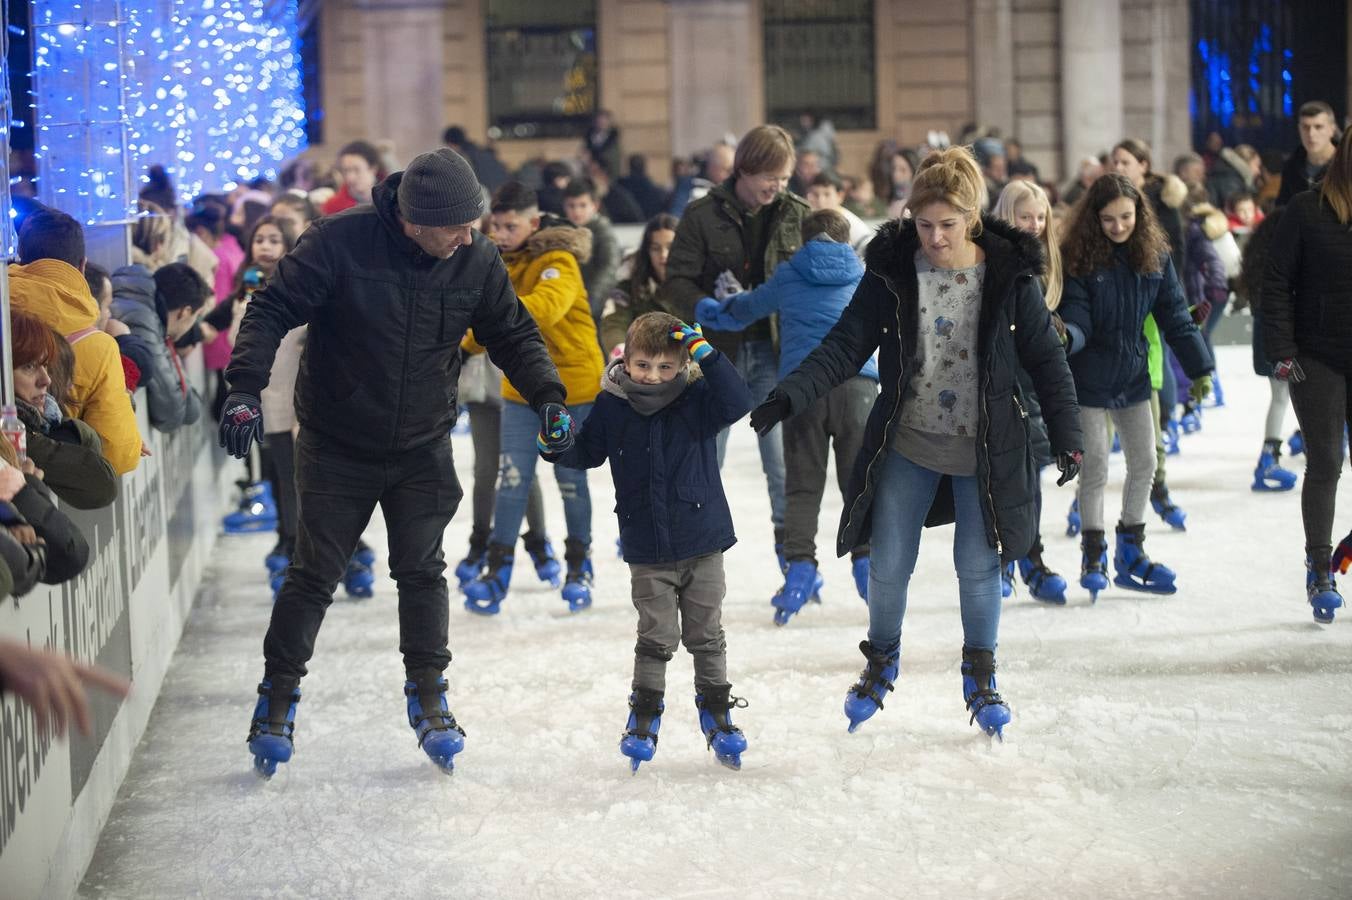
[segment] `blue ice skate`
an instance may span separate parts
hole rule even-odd
[[[1202,415],[1200,407],[1190,402],[1184,405],[1184,410],[1179,420],[1179,424],[1184,434],[1192,434],[1200,431],[1202,427]]]
[[[301,698],[297,680],[279,677],[265,678],[258,686],[259,697],[254,711],[247,742],[249,750],[254,758],[254,770],[262,778],[269,779],[275,774],[277,765],[290,761],[294,747],[294,722],[297,704]]]
[[[272,593],[273,601],[276,602],[277,597],[285,582],[286,576],[286,570],[273,574],[270,578],[270,586]]]
[[[1150,499],[1153,510],[1173,529],[1179,531],[1185,531],[1187,514],[1172,501],[1166,484],[1157,482],[1152,485]]]
[[[1098,530],[1086,530],[1081,537],[1082,559],[1082,572],[1079,585],[1090,592],[1091,602],[1096,602],[1098,594],[1109,586],[1107,574],[1107,547],[1103,532]]]
[[[529,532],[523,536],[523,543],[535,569],[538,579],[554,588],[560,587],[562,570],[553,548],[547,537],[538,536]]]
[[[860,643],[859,648],[867,660],[866,666],[855,685],[847,692],[843,709],[849,721],[848,732],[854,733],[861,724],[883,708],[883,701],[887,693],[893,690],[899,673],[899,648],[885,653],[877,650],[866,640]]]
[[[458,563],[454,571],[458,586],[462,590],[471,582],[475,580],[482,571],[486,561],[486,550],[478,548],[471,544],[467,556]]]
[[[869,556],[859,556],[852,561],[852,573],[858,594],[866,604],[868,600],[868,587],[871,563]]]
[[[1304,444],[1302,431],[1298,429],[1291,436],[1288,440],[1288,448],[1291,456],[1297,456],[1304,453]]]
[[[404,692],[407,698],[407,712],[409,723],[417,736],[419,746],[445,774],[453,774],[454,756],[464,749],[465,733],[448,709],[445,693],[448,687],[447,681],[438,672],[432,671],[419,674],[405,683]]]
[[[1144,523],[1130,526],[1119,524],[1117,528],[1114,561],[1115,576],[1114,583],[1121,587],[1132,590],[1156,594],[1169,595],[1176,593],[1175,573],[1167,567],[1152,562],[1144,551]]]
[[[1001,581],[1001,593],[1002,599],[1007,599],[1013,595],[1014,591],[1014,584],[1015,562],[1010,562],[1002,565],[1000,569]]]
[[[747,750],[747,741],[742,731],[731,722],[730,712],[732,708],[744,708],[748,705],[744,698],[730,697],[730,685],[708,687],[694,698],[699,714],[699,721],[709,749],[713,752],[718,763],[733,770],[739,770],[741,766],[741,754]]]
[[[1180,435],[1180,429],[1178,421],[1171,417],[1164,424],[1162,431],[1161,439],[1165,449],[1166,456],[1176,456],[1181,452]]]
[[[1011,721],[1010,709],[998,692],[995,676],[996,664],[991,650],[964,648],[961,669],[964,701],[971,714],[969,724],[977,724],[987,735],[1003,739],[1003,727]]]
[[[344,587],[348,597],[354,599],[366,599],[372,597],[374,593],[374,575],[370,568],[359,562],[354,556],[349,562],[343,578]]]
[[[567,603],[569,611],[575,613],[589,608],[592,604],[592,588],[594,584],[594,570],[589,554],[589,544],[573,538],[566,538],[565,543],[565,559],[566,571],[561,595],[563,600]]]
[[[782,626],[810,600],[820,602],[819,590],[823,583],[815,562],[809,559],[790,562],[785,577],[785,583],[772,598],[771,603],[775,609],[774,624]]]
[[[1081,532],[1082,522],[1078,505],[1078,497],[1073,499],[1067,514],[1067,527],[1065,532],[1067,537],[1075,537]]]
[[[464,606],[468,611],[484,615],[494,615],[499,612],[501,603],[505,597],[511,582],[513,563],[513,548],[503,544],[489,544],[484,571],[478,577],[466,584],[462,589],[465,595]]]
[[[1343,599],[1337,589],[1331,566],[1321,567],[1308,556],[1306,560],[1307,572],[1307,593],[1314,620],[1321,624],[1330,624],[1334,621],[1335,611],[1343,605]]]
[[[359,538],[356,549],[353,555],[354,559],[361,564],[368,567],[373,567],[376,559],[376,555],[374,549],[363,540]]]
[[[270,575],[274,575],[285,570],[289,564],[290,560],[290,553],[279,541],[264,559],[265,566]]]
[[[242,486],[239,508],[223,517],[222,526],[225,534],[243,534],[274,530],[277,526],[277,511],[270,483],[265,480]]]
[[[630,711],[625,734],[621,737],[620,747],[621,753],[630,760],[631,771],[636,773],[641,763],[651,761],[655,754],[662,715],[664,711],[663,692],[640,688],[631,693],[629,700]]]
[[[1265,441],[1264,448],[1254,472],[1254,480],[1251,487],[1252,491],[1267,492],[1283,492],[1292,490],[1296,485],[1298,478],[1297,474],[1280,466],[1280,440]]]
[[[1060,575],[1052,571],[1041,562],[1040,552],[1036,561],[1031,555],[1018,561],[1020,575],[1035,599],[1047,603],[1061,605],[1066,603],[1066,580]]]
[[[1216,408],[1225,407],[1225,402],[1224,391],[1219,377],[1213,373],[1212,380],[1211,402],[1210,406]]]

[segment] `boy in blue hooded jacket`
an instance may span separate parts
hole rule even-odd
[[[634,769],[653,758],[663,706],[666,664],[682,641],[693,657],[697,706],[702,730],[720,763],[737,769],[747,741],[730,719],[730,709],[745,702],[730,696],[720,607],[726,590],[722,554],[736,542],[731,515],[718,473],[717,434],[747,414],[753,406],[752,395],[731,361],[705,341],[698,324],[693,328],[664,312],[651,312],[638,317],[627,330],[624,357],[608,364],[601,389],[570,451],[547,453],[543,435],[538,444],[544,460],[574,469],[596,468],[609,458],[625,560],[630,565],[633,601],[639,616],[629,720],[620,748]]]
[[[818,599],[823,580],[818,573],[815,539],[826,479],[829,446],[834,443],[838,486],[845,497],[851,470],[862,446],[867,418],[879,392],[876,362],[870,358],[855,377],[834,388],[803,413],[783,421],[786,480],[786,502],[784,556],[785,584],[772,599],[777,624],[783,625],[810,599]],[[696,308],[701,323],[721,331],[737,330],[778,311],[780,332],[780,379],[786,377],[822,342],[850,301],[865,269],[849,243],[849,222],[835,210],[822,209],[806,217],[802,226],[803,246],[760,287],[719,300],[705,298]],[[852,548],[853,573],[859,595],[867,602],[869,546]]]

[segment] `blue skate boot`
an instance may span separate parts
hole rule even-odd
[[[289,564],[292,552],[279,541],[264,559],[265,566],[270,575],[275,575],[285,570]]]
[[[513,564],[513,547],[501,544],[489,544],[484,571],[476,578],[462,588],[465,597],[464,606],[468,611],[484,615],[496,615],[500,610],[500,605],[507,593],[511,580]]]
[[[1067,514],[1067,520],[1066,537],[1074,537],[1081,533],[1082,522],[1078,505],[1078,496],[1072,502]]]
[[[1306,555],[1307,575],[1307,593],[1315,621],[1321,624],[1332,624],[1336,610],[1342,606],[1342,598],[1336,587],[1331,564],[1326,564],[1321,561],[1328,559],[1330,548],[1324,547]]]
[[[1086,530],[1081,536],[1082,560],[1082,572],[1079,585],[1090,592],[1092,602],[1096,602],[1098,593],[1108,588],[1106,544],[1104,532],[1100,530]]]
[[[1304,453],[1304,447],[1303,434],[1301,430],[1297,429],[1288,440],[1288,448],[1291,456],[1297,456]]]
[[[1212,379],[1211,406],[1215,408],[1225,407],[1224,393],[1220,379],[1213,373]]]
[[[360,563],[355,555],[350,559],[343,579],[344,587],[348,597],[354,599],[368,599],[374,595],[374,574],[369,567]]]
[[[525,549],[531,559],[538,577],[540,581],[548,584],[555,589],[561,586],[561,568],[552,546],[547,537],[528,532],[522,538]]]
[[[868,588],[870,569],[870,556],[862,555],[854,558],[852,564],[852,573],[856,586],[857,591],[862,600],[867,604],[868,598]]]
[[[562,598],[567,604],[570,612],[577,613],[592,606],[592,589],[594,582],[594,572],[592,563],[589,557],[589,545],[577,539],[567,538],[565,542],[565,557],[566,573],[562,591]]]
[[[1170,417],[1163,425],[1161,440],[1165,448],[1166,456],[1176,456],[1181,452],[1180,437],[1180,429],[1178,421]]]
[[[810,600],[820,602],[819,589],[823,581],[818,573],[815,561],[808,559],[789,562],[783,587],[772,597],[771,604],[775,608],[774,619],[775,624],[782,626]]]
[[[275,774],[277,765],[289,761],[293,753],[294,722],[297,704],[301,698],[298,679],[281,676],[266,677],[258,686],[259,697],[254,712],[247,741],[249,750],[254,758],[254,770],[262,778],[269,779]]]
[[[476,579],[482,571],[486,562],[488,542],[488,536],[487,532],[472,531],[466,556],[456,566],[454,573],[457,580],[459,589],[463,591],[468,584]]]
[[[1119,523],[1116,530],[1116,545],[1114,559],[1115,578],[1114,583],[1123,588],[1157,594],[1170,595],[1176,593],[1175,573],[1165,566],[1153,563],[1144,551],[1144,524],[1127,526]]]
[[[641,763],[651,761],[655,755],[661,716],[664,712],[663,691],[639,688],[634,690],[629,699],[630,712],[625,733],[621,738],[620,747],[621,753],[630,760],[631,772],[636,773]]]
[[[1043,548],[1040,537],[1029,551],[1028,556],[1018,561],[1020,575],[1035,599],[1047,603],[1064,605],[1066,601],[1065,593],[1067,585],[1064,578],[1047,567],[1042,558]]]
[[[1194,434],[1202,429],[1202,416],[1201,409],[1194,401],[1190,400],[1184,404],[1183,412],[1179,420],[1183,434]]]
[[[1001,593],[1002,599],[1007,599],[1013,595],[1014,591],[1014,584],[1015,562],[1010,562],[1005,564],[1001,565],[1000,571],[1001,577]]]
[[[1254,473],[1254,480],[1251,487],[1252,491],[1281,492],[1292,490],[1296,485],[1298,477],[1296,473],[1281,467],[1279,463],[1281,455],[1281,442],[1278,438],[1264,441],[1264,447]]]
[[[374,549],[359,537],[353,556],[360,563],[368,567],[373,567],[376,559],[376,555]]]
[[[844,705],[844,711],[850,723],[848,729],[849,733],[854,733],[861,724],[883,708],[883,700],[888,692],[893,691],[899,672],[899,649],[895,648],[889,652],[880,652],[866,639],[858,646],[868,663],[856,683],[847,693]]]
[[[742,753],[747,749],[747,742],[743,732],[731,722],[730,712],[732,708],[744,708],[748,705],[744,698],[730,697],[730,685],[708,687],[696,694],[695,703],[699,713],[699,721],[709,749],[713,752],[718,763],[733,770],[740,770]]]
[[[445,774],[453,774],[454,756],[464,749],[465,733],[449,710],[445,695],[448,685],[439,672],[429,670],[410,674],[410,680],[406,681],[404,691],[407,698],[407,712],[409,723],[416,733],[419,746]]]
[[[241,499],[237,510],[226,515],[221,522],[225,534],[243,534],[274,530],[277,526],[277,512],[270,483],[266,481],[261,481],[241,486]]]
[[[1172,502],[1167,485],[1161,481],[1152,484],[1150,499],[1153,510],[1173,529],[1179,531],[1185,531],[1187,514]]]
[[[1010,709],[998,692],[995,676],[996,664],[991,650],[974,649],[963,646],[961,669],[964,701],[971,714],[969,724],[977,724],[987,735],[1003,739],[1002,728],[1011,721]]]

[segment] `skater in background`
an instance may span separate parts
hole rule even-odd
[[[268,777],[292,755],[299,685],[332,594],[377,503],[386,517],[391,575],[398,586],[400,635],[409,722],[424,753],[448,772],[465,739],[447,703],[448,599],[442,546],[445,530],[461,498],[448,437],[455,417],[454,389],[462,336],[470,327],[537,413],[554,449],[566,450],[572,443],[571,418],[563,404],[564,391],[533,318],[516,297],[496,248],[473,228],[485,211],[481,190],[468,163],[449,149],[422,155],[375,187],[372,205],[314,223],[296,250],[282,258],[272,279],[247,305],[227,376],[231,389],[221,426],[221,444],[241,459],[265,430],[259,394],[267,386],[279,344],[289,331],[309,324],[297,382],[296,482],[299,504],[295,555],[277,597],[264,647],[265,666],[248,738],[257,771]]]
[[[1287,205],[1274,235],[1262,287],[1263,349],[1277,379],[1287,382],[1305,443],[1306,465],[1301,504],[1306,549],[1307,595],[1316,621],[1328,625],[1343,602],[1336,585],[1331,557],[1336,493],[1342,464],[1347,457],[1346,430],[1352,423],[1352,232],[1352,132],[1350,128],[1341,138],[1318,188],[1296,194]],[[1339,547],[1340,569],[1352,550],[1351,533]]]
[[[1063,277],[1059,243],[1055,236],[1050,202],[1044,190],[1032,180],[1012,180],[1001,192],[993,208],[993,216],[1036,238],[1042,247],[1046,262],[1045,269],[1039,278],[1043,299],[1059,337],[1064,338],[1064,325],[1056,311],[1060,303],[1063,286]],[[1046,602],[1065,604],[1066,580],[1046,565],[1042,556],[1044,549],[1040,529],[1042,506],[1041,471],[1055,461],[1037,393],[1029,374],[1020,367],[1018,374],[1032,439],[1034,457],[1039,473],[1035,486],[1035,521],[1038,525],[1031,548],[1025,557],[1005,565],[1002,571],[1002,596],[1007,597],[1013,594],[1013,580],[1015,567],[1035,599]]]
[[[1083,523],[1081,584],[1094,597],[1108,586],[1103,509],[1109,457],[1109,419],[1119,435],[1127,469],[1114,555],[1115,584],[1126,589],[1168,594],[1176,592],[1174,572],[1151,561],[1144,551],[1144,512],[1155,470],[1155,417],[1152,411],[1148,340],[1143,328],[1151,315],[1192,381],[1193,398],[1206,397],[1213,363],[1200,332],[1189,315],[1183,289],[1175,273],[1166,238],[1145,195],[1123,176],[1109,173],[1095,182],[1073,214],[1061,246],[1066,276],[1060,309],[1085,433],[1084,470],[1081,481],[1079,508]]]
[[[864,441],[866,421],[878,395],[877,362],[870,355],[856,374],[817,399],[811,407],[786,420],[782,427],[786,472],[786,497],[784,554],[787,565],[784,584],[771,600],[776,624],[784,625],[811,599],[819,599],[824,580],[819,571],[815,541],[828,468],[828,454],[834,440],[837,482],[843,499],[847,497],[850,471]],[[853,248],[849,221],[836,210],[822,209],[808,215],[801,226],[803,246],[760,287],[717,301],[707,297],[696,306],[699,321],[721,331],[738,331],[773,314],[779,314],[780,352],[779,378],[786,378],[824,339],[848,305],[865,271]],[[850,549],[853,579],[861,599],[868,601],[869,547],[866,542]]]
[[[730,696],[721,612],[726,586],[722,554],[737,541],[719,473],[716,445],[718,433],[747,414],[753,403],[750,392],[727,357],[709,345],[700,331],[663,312],[649,312],[636,318],[627,332],[623,357],[609,363],[598,394],[571,450],[551,453],[542,441],[541,456],[552,462],[581,469],[594,468],[609,460],[617,500],[620,531],[631,572],[632,599],[639,615],[629,719],[620,747],[634,769],[654,756],[664,704],[666,666],[681,642],[693,657],[695,701],[705,739],[721,764],[737,769],[747,741],[730,719],[730,709],[745,702]]]
[[[667,276],[667,263],[679,223],[675,216],[662,213],[652,218],[645,226],[637,251],[632,255],[628,276],[620,281],[605,300],[600,326],[602,348],[608,359],[613,359],[622,354],[628,328],[636,318],[645,313],[659,310],[657,295]]]
[[[591,257],[591,231],[552,216],[541,216],[536,193],[515,181],[504,184],[493,197],[491,208],[491,234],[505,264],[517,297],[538,325],[547,350],[567,391],[567,401],[580,420],[588,412],[604,367],[580,267]],[[491,533],[483,571],[463,588],[466,610],[487,615],[498,613],[512,579],[515,546],[538,462],[535,440],[539,420],[509,375],[503,387],[500,440],[501,465]],[[585,471],[560,466],[555,471],[568,528],[564,546],[565,573],[561,596],[573,613],[590,606],[593,573],[590,555],[592,510]],[[472,353],[481,350],[476,331],[464,344]]]
[[[909,194],[910,220],[887,222],[868,247],[865,275],[848,307],[820,345],[752,413],[751,424],[759,433],[809,408],[832,388],[854,377],[877,349],[882,394],[870,413],[863,449],[854,465],[837,540],[837,555],[871,540],[868,638],[859,646],[868,664],[844,702],[852,731],[879,710],[898,675],[903,620],[923,526],[956,522],[953,553],[964,637],[961,666],[963,697],[975,723],[988,734],[1000,734],[1011,714],[995,682],[995,657],[1001,601],[1000,564],[1026,556],[1038,531],[1034,516],[1036,471],[1017,387],[1017,368],[1028,370],[1039,393],[1063,485],[1077,475],[1082,441],[1070,371],[1037,281],[1045,266],[1037,239],[980,212],[985,184],[968,149],[955,147],[931,154],[921,166]]]

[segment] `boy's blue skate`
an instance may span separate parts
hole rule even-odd
[[[266,568],[270,575],[274,575],[285,571],[290,561],[290,551],[279,542],[274,547],[265,558],[264,562]]]
[[[1126,589],[1164,595],[1176,594],[1175,573],[1167,567],[1152,562],[1144,551],[1144,524],[1127,526],[1119,523],[1116,532],[1116,545],[1114,557],[1115,584]]]
[[[1067,586],[1065,579],[1045,566],[1041,559],[1040,551],[1035,555],[1030,552],[1030,556],[1019,560],[1018,566],[1021,577],[1035,599],[1047,603],[1062,605],[1066,603],[1065,593]]]
[[[1178,455],[1181,451],[1180,436],[1180,429],[1178,421],[1171,417],[1164,424],[1162,431],[1161,439],[1165,449],[1166,456]]]
[[[277,512],[270,483],[265,480],[246,485],[241,485],[241,499],[237,510],[223,517],[222,526],[225,534],[243,534],[274,530],[277,526]]]
[[[1184,413],[1180,416],[1179,423],[1184,434],[1192,434],[1200,431],[1202,427],[1202,415],[1200,407],[1190,401],[1184,405]]]
[[[463,750],[465,733],[448,709],[445,693],[448,687],[447,681],[436,671],[419,673],[405,683],[404,692],[407,698],[407,711],[408,719],[418,738],[419,746],[445,774],[453,774],[454,756]]]
[[[730,713],[731,708],[744,708],[748,705],[744,698],[730,697],[730,686],[723,685],[707,688],[695,697],[701,729],[704,733],[708,747],[712,750],[717,761],[730,769],[739,770],[741,766],[741,755],[747,748],[747,742],[743,732],[731,722]]]
[[[1096,602],[1098,593],[1108,588],[1106,544],[1104,532],[1099,530],[1086,530],[1081,537],[1082,559],[1082,572],[1079,585],[1090,592],[1092,602]]]
[[[1282,492],[1294,489],[1298,478],[1297,474],[1280,466],[1280,440],[1266,440],[1254,473],[1254,480],[1251,487],[1253,491]]]
[[[1307,554],[1306,564],[1307,568],[1307,593],[1314,620],[1321,624],[1330,624],[1334,621],[1335,611],[1343,605],[1343,600],[1337,589],[1331,566],[1322,566]]]
[[[866,666],[855,685],[847,693],[844,705],[844,711],[850,723],[848,729],[849,733],[854,733],[861,724],[883,708],[883,700],[888,692],[893,691],[899,671],[899,649],[894,649],[890,653],[877,651],[869,641],[860,642],[859,648],[867,660]]]
[[[1073,499],[1067,514],[1067,520],[1066,537],[1074,537],[1081,533],[1082,522],[1078,505],[1078,497]]]
[[[623,755],[629,758],[632,772],[636,773],[641,763],[651,761],[655,755],[661,716],[664,711],[663,692],[640,688],[634,690],[629,699],[630,713],[625,732],[620,743],[620,749]]]
[[[359,562],[354,555],[349,561],[343,580],[345,591],[350,598],[357,599],[366,599],[372,597],[374,593],[374,575],[370,568]]]
[[[264,779],[269,779],[275,774],[277,765],[289,761],[293,753],[294,722],[297,704],[301,698],[298,679],[279,677],[265,678],[258,686],[259,697],[254,712],[247,741],[249,751],[253,755],[255,772]]]
[[[565,561],[567,568],[561,595],[571,612],[575,613],[589,608],[592,604],[592,589],[594,582],[594,571],[589,555],[589,545],[569,537],[565,542]]]
[[[1186,512],[1172,502],[1167,485],[1161,482],[1157,482],[1152,485],[1150,497],[1152,508],[1173,530],[1186,531]]]
[[[561,567],[553,548],[547,537],[541,537],[529,532],[523,535],[523,543],[530,558],[540,581],[548,584],[554,588],[560,587]]]
[[[353,557],[361,564],[368,567],[373,567],[376,559],[376,555],[374,549],[363,540],[359,538],[357,544]]]
[[[868,600],[868,587],[871,563],[869,556],[859,556],[852,561],[852,573],[858,594],[866,604]]]
[[[1015,562],[1010,562],[1005,564],[1001,565],[1000,571],[1001,579],[1001,593],[1002,599],[1007,599],[1013,595],[1014,591],[1014,582]]]
[[[503,544],[489,544],[484,571],[476,578],[462,587],[465,597],[464,606],[468,611],[484,615],[496,615],[500,610],[500,604],[505,597],[511,581],[513,562],[513,548]]]
[[[1216,408],[1225,407],[1224,393],[1220,379],[1213,372],[1212,381],[1212,389],[1210,398],[1212,401],[1211,406]]]
[[[486,563],[487,551],[487,537],[472,534],[466,556],[455,567],[454,574],[457,580],[459,589],[463,591],[466,586],[480,575]]]
[[[1288,448],[1291,456],[1297,456],[1303,454],[1304,448],[1303,434],[1301,430],[1297,429],[1288,440]]]
[[[969,724],[975,724],[987,734],[1003,740],[1002,728],[1011,720],[1010,709],[998,692],[995,676],[996,666],[992,651],[964,647],[962,653],[963,659],[961,667],[964,702],[971,713]]]
[[[815,562],[809,559],[790,562],[785,577],[785,583],[772,598],[771,603],[775,609],[774,624],[782,626],[810,600],[820,602],[819,590],[823,583]]]

